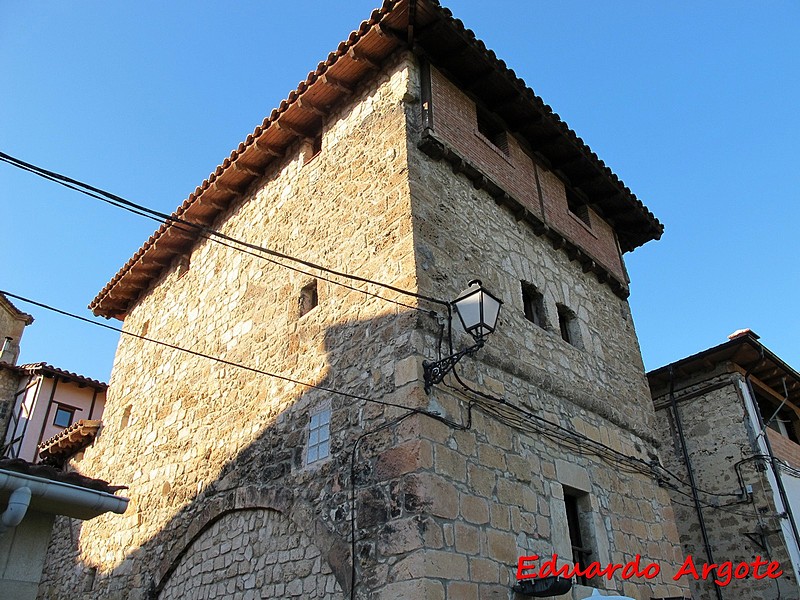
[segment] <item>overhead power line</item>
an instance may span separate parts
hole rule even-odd
[[[309,268],[341,278],[383,288],[406,296],[449,307],[448,302],[382,282],[337,270],[269,248],[234,238],[215,229],[155,210],[81,181],[21,160],[4,152],[0,152],[0,161],[48,180],[123,210],[159,223],[169,223],[180,230],[188,231],[232,249],[305,274],[310,273],[272,259],[278,259],[302,265]],[[410,309],[431,312],[424,309],[381,296],[372,292],[328,278],[321,279]]]
[[[347,392],[324,386],[307,382],[247,365],[183,347],[124,330],[121,328],[87,318],[20,295],[14,294],[4,290],[0,290],[0,294],[44,309],[49,311],[99,327],[187,354],[217,362],[222,364],[309,388],[327,392],[355,400],[359,400],[423,413],[441,420],[441,416],[421,410],[413,409],[403,405]]]

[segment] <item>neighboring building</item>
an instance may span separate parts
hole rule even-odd
[[[663,463],[674,473],[672,497],[684,552],[695,556],[698,562],[750,562],[757,556],[780,563],[784,575],[778,579],[734,579],[717,594],[711,581],[690,581],[694,599],[703,600],[749,598],[795,600],[799,598],[800,548],[798,534],[800,512],[800,374],[764,346],[750,329],[734,333],[728,342],[647,373],[661,431],[670,436],[662,448]]]
[[[14,405],[7,427],[3,447],[3,457],[23,459],[30,462],[38,462],[38,446],[81,420],[97,421],[101,418],[105,404],[107,384],[42,363],[14,366],[0,365],[0,372],[11,371],[17,374],[18,388],[14,398]],[[91,439],[86,438],[86,443],[90,443]]]
[[[660,223],[555,113],[446,10],[433,0],[386,1],[279,106],[176,211],[176,218],[214,228],[229,237],[220,245],[183,225],[164,223],[91,303],[96,314],[125,321],[110,385],[103,430],[80,464],[86,474],[129,482],[132,505],[125,515],[101,517],[54,538],[39,597],[60,598],[80,589],[86,598],[350,598],[419,599],[511,598],[519,556],[540,555],[616,564],[641,557],[662,567],[654,578],[594,578],[573,587],[571,598],[585,598],[595,587],[643,600],[683,597],[687,585],[672,578],[682,558],[668,493],[658,485],[654,415],[631,315],[623,254],[661,235]],[[473,276],[505,301],[500,325],[479,353],[459,363],[459,375],[478,395],[450,375],[425,394],[421,363],[448,345],[448,304]],[[241,251],[233,238],[306,260],[305,265],[251,248]],[[469,339],[458,333],[453,346],[463,348]]]
[[[0,597],[15,600],[34,600],[37,596],[39,583],[49,544],[55,516],[60,515],[82,520],[89,519],[106,512],[124,513],[129,499],[113,495],[122,487],[111,486],[105,481],[91,479],[74,472],[67,473],[45,465],[33,465],[21,459],[0,459],[0,550]],[[72,597],[80,590],[74,590]]]
[[[19,379],[14,369],[1,367],[16,365],[20,348],[19,344],[25,327],[34,321],[32,316],[17,309],[4,294],[0,293],[0,433],[5,432],[14,402],[14,396],[18,388]]]

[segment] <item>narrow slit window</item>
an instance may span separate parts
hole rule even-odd
[[[322,133],[320,132],[312,138],[307,139],[305,144],[304,153],[305,158],[304,160],[304,164],[308,163],[314,158],[321,153],[322,147]]]
[[[590,514],[588,506],[588,494],[575,494],[565,490],[564,498],[573,562],[585,568],[592,562],[593,549],[588,545],[592,537],[586,530],[586,523]],[[588,585],[590,580],[584,575],[576,576],[577,582],[582,585]]]
[[[328,457],[330,453],[330,431],[331,409],[328,408],[311,415],[309,426],[309,432],[306,461],[306,464],[311,464],[322,460]]]
[[[309,312],[318,305],[317,279],[307,284],[301,289],[298,301],[298,316],[301,317]]]
[[[535,286],[522,280],[521,284],[524,314],[526,319],[542,328],[546,328],[546,324],[544,306],[544,299],[542,294],[537,290]]]
[[[580,347],[580,336],[578,323],[576,315],[570,308],[560,304],[557,307],[560,335],[564,341],[576,347]]]

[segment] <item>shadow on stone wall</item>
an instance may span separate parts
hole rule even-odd
[[[125,555],[125,559],[108,573],[79,558],[80,530],[86,536],[102,536],[113,549],[114,516],[99,517],[103,522],[83,523],[60,521],[49,550],[52,558],[71,553],[72,561],[49,560],[40,588],[40,598],[57,598],[81,589],[87,598],[197,598],[216,597],[259,598],[268,589],[270,597],[349,598],[351,582],[350,514],[351,452],[357,438],[385,420],[404,414],[406,410],[315,389],[309,389],[292,399],[291,404],[242,451],[223,466],[218,477],[178,510],[161,531]],[[413,384],[399,390],[395,386],[395,361],[413,354],[413,332],[429,318],[422,313],[402,312],[369,320],[339,324],[324,331],[324,346],[327,358],[326,376],[316,385],[410,407],[425,402],[420,386]],[[359,590],[385,584],[385,576],[375,571],[373,554],[396,533],[389,521],[411,516],[421,531],[425,528],[424,504],[414,493],[414,481],[403,481],[404,465],[378,457],[398,443],[398,432],[388,428],[363,439],[354,471],[357,494],[359,577]],[[328,403],[332,406],[330,458],[314,466],[304,464],[309,412]],[[230,428],[244,425],[208,414],[208,427]],[[96,443],[102,449],[102,435]],[[138,494],[133,485],[130,496]]]

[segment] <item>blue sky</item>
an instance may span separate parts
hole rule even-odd
[[[783,359],[800,369],[800,321],[797,317],[800,170],[798,166],[800,64],[800,2],[607,2],[469,1],[444,2],[575,130],[666,225],[665,237],[625,256],[632,280],[631,303],[647,368],[654,368],[722,342],[736,328],[750,327]],[[163,211],[170,213],[377,4],[379,0],[263,2],[16,2],[0,0],[0,150]],[[0,288],[88,316],[87,304],[154,230],[156,225],[0,163]],[[99,379],[109,378],[117,335],[18,303],[37,318],[23,338],[21,362],[43,361]]]

